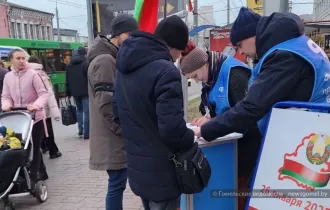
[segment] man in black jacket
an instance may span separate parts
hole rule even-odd
[[[73,55],[71,60],[66,67],[66,93],[68,97],[73,96],[77,107],[78,135],[79,137],[83,137],[85,140],[89,139],[89,100],[88,96],[87,73],[89,64],[86,58],[87,50],[83,47],[79,47],[78,50],[74,51]]]
[[[118,107],[119,117],[126,148],[129,184],[134,193],[142,198],[145,210],[177,210],[177,201],[181,193],[177,181],[174,163],[169,159],[168,150],[175,152],[190,148],[194,141],[193,131],[187,128],[184,118],[182,85],[180,72],[174,65],[173,60],[178,58],[188,42],[188,29],[184,22],[177,16],[171,16],[161,21],[157,27],[154,35],[142,32],[134,32],[122,45],[117,56],[116,100]]]
[[[304,26],[302,21],[297,15],[290,13],[274,13],[270,16],[261,17],[252,11],[243,7],[233,25],[231,33],[231,42],[237,47],[241,54],[257,61],[257,65],[254,70],[255,76],[255,80],[249,89],[245,99],[223,114],[216,117],[212,120],[200,127],[194,130],[197,136],[201,136],[206,140],[211,141],[216,138],[234,132],[243,132],[248,127],[258,122],[260,131],[264,132],[268,121],[265,117],[276,103],[283,101],[310,101],[320,103],[326,101],[327,96],[322,93],[322,89],[318,90],[313,87],[324,88],[329,86],[329,82],[324,79],[329,70],[329,62],[321,49],[314,42],[304,35]],[[298,41],[300,44],[293,44]],[[293,43],[288,45],[285,43]]]

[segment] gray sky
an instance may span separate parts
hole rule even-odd
[[[78,30],[81,35],[87,35],[87,17],[86,0],[60,0],[60,2],[71,2],[69,3],[58,3],[58,7],[60,20],[60,27],[65,28]],[[10,2],[18,4],[40,10],[53,13],[55,14],[55,0],[35,0],[31,1],[27,0],[7,0]],[[226,11],[217,11],[219,10],[226,9],[226,0],[199,0],[199,5],[214,5],[214,17],[218,25],[222,25],[226,24]],[[299,3],[305,3],[314,2],[311,0],[293,0],[293,7],[292,12],[293,12],[299,15],[304,14],[312,14],[313,10],[313,4],[296,4]],[[231,7],[233,8],[247,5],[246,4],[246,0],[231,0]],[[236,17],[239,9],[232,9],[230,17],[232,22]],[[54,18],[54,27],[57,27],[56,18]]]

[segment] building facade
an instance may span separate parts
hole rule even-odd
[[[10,31],[8,21],[8,16],[7,14],[8,10],[8,6],[6,5],[0,5],[0,19],[4,21],[0,21],[0,37],[2,37],[6,38],[10,37]]]
[[[61,30],[60,28],[60,41],[67,42],[77,42],[84,43],[88,42],[88,38],[87,36],[83,36],[79,35],[79,34],[77,30],[67,29],[62,28]],[[58,36],[57,28],[54,28],[53,31],[54,39],[55,41],[59,41]]]
[[[9,36],[7,36],[11,38],[24,39],[47,40],[53,40],[53,20],[54,14],[41,11],[15,4],[2,0],[0,0],[0,6],[4,6],[8,8],[6,12],[7,16],[7,20],[9,31]]]
[[[314,21],[329,21],[330,19],[330,0],[314,0],[313,7]]]

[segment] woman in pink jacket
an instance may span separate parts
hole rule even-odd
[[[1,99],[3,111],[9,111],[14,107],[26,107],[30,112],[35,110],[35,123],[32,131],[33,149],[33,160],[31,164],[30,171],[31,180],[34,188],[37,181],[43,179],[43,177],[48,177],[40,149],[41,142],[46,134],[45,119],[46,117],[44,108],[47,103],[49,95],[46,87],[42,80],[41,76],[35,70],[27,68],[27,63],[24,52],[19,49],[15,49],[10,52],[8,56],[12,63],[11,69],[13,70],[5,75]],[[40,176],[38,178],[38,171]]]
[[[41,148],[44,150],[45,149],[49,150],[49,155],[50,159],[54,159],[59,157],[63,155],[62,154],[59,150],[55,142],[55,140],[52,122],[52,117],[57,121],[59,121],[61,117],[59,109],[54,93],[52,85],[50,81],[49,77],[43,69],[43,66],[37,56],[32,56],[28,59],[29,65],[28,63],[29,68],[36,70],[41,76],[46,87],[48,89],[49,95],[48,101],[45,107],[46,117],[46,122],[48,134],[48,137],[45,137],[41,144]],[[46,176],[45,179],[47,178]]]

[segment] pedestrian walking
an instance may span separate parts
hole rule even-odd
[[[49,96],[48,101],[45,107],[46,117],[46,124],[48,133],[48,137],[45,137],[41,146],[43,151],[44,150],[48,150],[49,152],[49,157],[50,159],[54,159],[62,156],[62,154],[59,150],[55,142],[55,138],[53,128],[52,122],[52,118],[53,116],[54,120],[59,121],[61,118],[60,112],[58,106],[50,79],[43,69],[43,67],[39,59],[35,56],[31,56],[28,60],[29,64],[29,67],[37,71],[40,75],[49,93]]]
[[[124,142],[121,136],[121,131],[118,120],[115,120],[113,112],[114,85],[116,74],[116,58],[118,49],[127,38],[131,32],[137,30],[138,26],[136,21],[132,16],[122,14],[115,17],[111,24],[111,30],[112,32],[110,41],[104,36],[100,35],[94,40],[87,57],[90,64],[88,70],[88,83],[91,127],[90,128],[90,162],[89,167],[93,170],[106,170],[109,177],[108,191],[106,197],[106,210],[119,210],[123,209],[123,193],[126,187],[127,179],[127,168],[125,148]]]
[[[5,63],[1,60],[0,61],[0,67],[1,69],[5,69],[6,67]]]
[[[86,140],[89,139],[89,102],[88,93],[87,78],[88,62],[86,56],[88,51],[84,47],[80,47],[73,52],[72,58],[66,67],[66,93],[69,98],[72,96],[74,99],[77,109],[78,133],[78,137],[82,137]]]
[[[24,51],[19,49],[15,49],[10,52],[8,56],[12,64],[11,69],[13,70],[5,75],[1,99],[3,111],[9,111],[14,107],[27,107],[28,111],[35,112],[35,122],[32,130],[33,148],[33,159],[30,168],[31,188],[34,189],[37,181],[48,177],[40,149],[41,143],[44,137],[48,135],[45,123],[46,116],[44,107],[46,106],[49,96],[47,88],[38,72],[28,67]]]
[[[0,93],[2,93],[3,85],[4,78],[5,76],[9,71],[6,69],[5,68],[4,63],[3,65],[2,61],[0,61]],[[1,106],[1,101],[0,103],[0,108]]]
[[[134,32],[122,45],[117,56],[117,64],[118,72],[116,80],[116,102],[118,109],[120,122],[127,152],[128,178],[131,189],[136,195],[140,196],[145,210],[178,210],[178,200],[181,195],[174,164],[168,157],[168,150],[174,153],[191,148],[194,142],[194,136],[193,131],[187,128],[184,118],[182,85],[180,73],[174,64],[184,50],[188,42],[188,29],[186,24],[176,15],[164,19],[158,24],[154,35],[143,32]],[[160,145],[157,141],[165,143]]]

